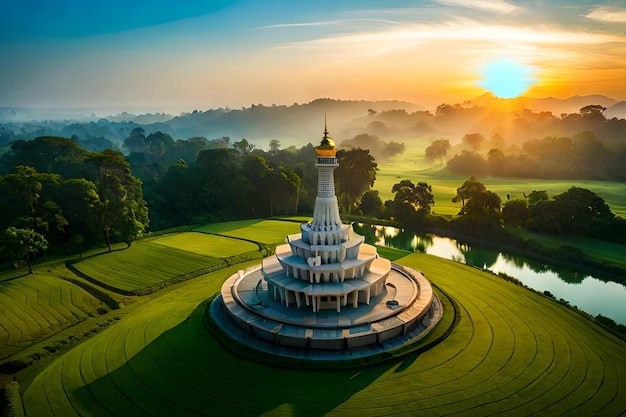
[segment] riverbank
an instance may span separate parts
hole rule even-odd
[[[604,281],[612,281],[626,286],[626,259],[616,254],[607,263],[607,257],[602,257],[595,253],[589,255],[590,247],[599,247],[598,242],[609,244],[617,254],[617,247],[623,248],[622,253],[626,253],[626,246],[599,241],[595,239],[578,237],[574,238],[568,237],[561,240],[557,237],[551,235],[545,237],[539,234],[515,229],[504,229],[504,236],[486,238],[467,234],[441,227],[430,227],[419,225],[406,226],[394,221],[357,216],[344,215],[345,220],[349,221],[393,227],[419,233],[430,233],[445,237],[451,238],[463,243],[479,245],[491,249],[525,257],[538,262],[548,263],[562,268],[574,270],[585,274],[592,275]]]

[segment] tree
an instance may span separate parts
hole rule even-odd
[[[544,190],[538,191],[534,190],[526,197],[528,201],[528,206],[531,207],[541,201],[548,201],[548,195],[546,190]]]
[[[529,215],[529,211],[528,206],[526,200],[518,199],[513,199],[504,203],[502,210],[502,217],[505,224],[515,227],[524,227]]]
[[[232,146],[235,151],[241,156],[244,156],[251,152],[255,149],[255,145],[251,144],[247,141],[248,140],[244,138],[240,141],[236,142],[234,142]]]
[[[383,203],[379,195],[379,190],[369,190],[364,193],[358,206],[362,213],[367,216],[378,218],[381,214],[384,208]]]
[[[449,140],[445,139],[437,139],[427,147],[425,151],[425,160],[428,162],[433,162],[437,160],[444,159],[449,151],[451,146]]]
[[[143,197],[140,181],[131,174],[130,166],[121,153],[111,150],[106,150],[101,153],[95,154],[89,160],[95,171],[96,185],[100,203],[100,210],[101,226],[105,242],[109,251],[111,251],[111,243],[113,238],[123,241],[129,246],[133,240],[148,228],[148,209]]]
[[[485,140],[484,136],[482,134],[478,133],[469,133],[471,134],[466,134],[462,139],[462,143],[464,144],[474,151],[478,151]]]
[[[486,187],[481,183],[473,176],[471,176],[464,183],[461,187],[457,188],[457,195],[451,200],[455,203],[462,202],[462,205],[464,208],[466,200],[468,200],[473,196],[479,193],[486,191]]]
[[[458,175],[481,175],[486,173],[487,169],[487,164],[484,158],[474,151],[463,150],[460,155],[457,154],[447,162],[446,167],[451,173]]]
[[[588,105],[583,107],[579,110],[580,114],[584,116],[593,115],[593,116],[603,114],[601,113],[607,109],[601,105]]]
[[[269,150],[270,154],[274,155],[278,153],[280,149],[281,144],[279,140],[275,139],[271,139],[269,145]]]
[[[39,254],[47,249],[48,243],[43,235],[31,229],[21,229],[13,227],[9,227],[3,233],[0,240],[0,253],[7,257],[10,261],[14,262],[16,268],[24,261],[28,266],[29,274],[32,273],[32,268],[31,261]]]
[[[459,213],[459,217],[455,219],[454,225],[460,229],[463,233],[480,234],[490,236],[497,234],[501,231],[500,217],[501,209],[501,200],[498,195],[486,189],[484,185],[477,181],[475,177],[470,177],[462,186],[457,189],[457,194],[453,199],[454,202],[462,201],[463,205]]]
[[[340,150],[336,153],[340,164],[335,170],[335,184],[337,196],[342,204],[350,212],[353,205],[360,200],[364,193],[372,187],[376,178],[377,165],[373,156],[371,156],[368,150],[358,149]]]
[[[488,151],[487,163],[489,168],[489,173],[494,176],[506,175],[507,159],[504,154],[500,149],[493,148]]]
[[[424,182],[418,182],[416,187],[409,179],[403,180],[392,187],[392,190],[395,194],[394,201],[398,204],[402,204],[406,203],[411,205],[417,209],[418,214],[424,215],[430,213],[431,208],[434,203],[434,196],[432,193],[432,187],[428,184]]]

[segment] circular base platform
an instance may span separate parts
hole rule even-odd
[[[300,359],[319,360],[343,360],[370,356],[400,348],[419,340],[430,332],[439,321],[443,313],[442,306],[429,283],[420,273],[412,269],[393,265],[384,292],[370,300],[370,305],[360,303],[358,307],[344,306],[340,313],[333,310],[324,310],[315,313],[307,306],[287,307],[269,295],[259,266],[234,274],[223,284],[221,294],[210,304],[210,313],[217,325],[233,339],[251,348],[275,355]]]

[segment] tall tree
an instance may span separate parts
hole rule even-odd
[[[100,201],[100,208],[101,226],[105,242],[110,252],[112,239],[123,241],[129,246],[133,240],[148,228],[148,210],[142,194],[141,182],[131,174],[130,166],[121,153],[111,150],[106,150],[101,153],[93,154],[90,159],[90,164],[94,167],[97,189]]]
[[[370,190],[374,184],[376,177],[377,165],[373,156],[371,156],[368,150],[358,149],[342,150],[337,151],[337,156],[339,164],[335,171],[335,185],[338,198],[341,204],[351,212],[352,207],[358,202],[366,191]]]

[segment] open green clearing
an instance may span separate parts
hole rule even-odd
[[[219,259],[258,250],[258,246],[251,242],[203,233],[182,233],[173,235],[166,235],[134,242],[130,248],[103,254],[85,259],[74,264],[75,268],[92,279],[109,287],[125,291],[132,291],[147,287],[185,275],[214,269],[225,265],[224,261]]]
[[[102,302],[78,286],[59,278],[59,274],[72,276],[69,270],[47,272],[43,269],[36,269],[33,274],[10,280],[0,282],[0,358],[4,358],[38,341],[43,340],[65,328],[73,325],[91,315],[100,307],[106,307]]]
[[[195,230],[225,235],[238,238],[247,239],[266,244],[284,243],[286,235],[291,234],[300,233],[300,224],[296,222],[273,220],[245,220],[243,221],[238,221],[210,224],[196,228]]]
[[[439,167],[434,168],[423,160],[423,150],[421,153],[409,152],[379,163],[374,188],[379,191],[380,196],[383,201],[393,199],[392,186],[404,179],[409,179],[415,183],[422,181],[426,182],[432,186],[435,199],[434,213],[441,215],[456,215],[461,208],[461,204],[452,203],[452,199],[456,194],[456,189],[461,186],[468,177],[451,175],[438,172]],[[563,192],[574,186],[588,189],[600,196],[608,203],[614,213],[626,218],[626,184],[617,182],[597,181],[533,179],[517,178],[481,177],[477,178],[491,191],[496,192],[504,203],[507,199],[507,193],[512,198],[523,198],[524,193],[528,194],[534,190],[547,190],[550,197]]]
[[[454,332],[442,343],[421,355],[413,354],[379,365],[347,370],[304,370],[273,367],[233,355],[206,331],[202,318],[204,301],[216,294],[225,278],[230,274],[256,262],[237,265],[190,280],[140,305],[131,305],[118,323],[99,333],[59,358],[34,379],[23,395],[27,416],[206,416],[234,415],[311,416],[326,415],[349,416],[446,415],[450,414],[526,416],[531,414],[552,415],[621,415],[626,408],[626,344],[580,316],[543,296],[467,266],[422,254],[411,254],[396,261],[420,270],[460,306],[459,320]]]

